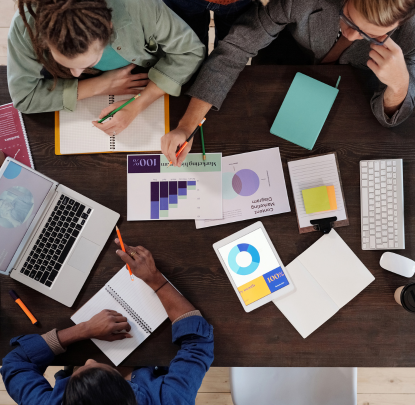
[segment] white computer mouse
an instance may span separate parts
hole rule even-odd
[[[380,262],[380,266],[384,269],[402,276],[409,278],[413,276],[415,272],[415,261],[400,255],[390,252],[385,252],[381,257]]]

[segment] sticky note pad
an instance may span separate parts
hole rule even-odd
[[[327,186],[322,186],[313,188],[302,190],[302,192],[305,208],[307,214],[324,211],[331,210],[330,202],[328,193]]]
[[[334,186],[327,186],[327,190],[329,199],[330,206],[330,210],[337,210],[337,205],[335,191]]]

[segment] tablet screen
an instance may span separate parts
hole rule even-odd
[[[218,249],[221,256],[227,267],[232,278],[236,285],[246,306],[272,293],[289,285],[288,280],[285,275],[278,260],[275,256],[261,228],[250,233]]]

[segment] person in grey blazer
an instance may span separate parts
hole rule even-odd
[[[234,24],[229,34],[212,53],[202,68],[195,82],[188,92],[192,99],[186,112],[177,128],[164,136],[161,143],[162,151],[174,165],[179,167],[191,148],[191,141],[176,160],[175,153],[178,146],[182,145],[210,109],[219,110],[227,94],[250,58],[255,56],[258,51],[271,43],[284,28],[288,29],[295,40],[314,64],[329,63],[349,64],[358,68],[371,70],[378,80],[378,88],[371,100],[371,107],[374,115],[383,126],[392,127],[401,124],[412,112],[414,107],[415,89],[415,0],[272,0],[265,6],[257,0]]]

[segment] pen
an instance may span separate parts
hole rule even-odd
[[[123,252],[126,252],[121,236],[120,232],[118,227],[116,225],[116,230],[118,238],[119,239],[121,248]],[[127,263],[127,268],[129,272],[131,280],[134,281],[134,278],[130,267]]]
[[[200,128],[201,138],[202,150],[203,156],[203,160],[206,160],[206,156],[205,149],[204,138],[203,127],[201,124]]]
[[[141,96],[141,93],[138,94],[130,99],[119,107],[112,111],[107,115],[98,121],[98,123],[102,123],[105,120],[111,117],[117,112],[136,99]]]
[[[9,290],[9,293],[12,298],[20,307],[25,313],[31,321],[33,325],[38,323],[37,319],[36,319],[25,305],[21,300],[20,298],[14,290]]]
[[[193,138],[197,131],[200,126],[200,129],[202,125],[206,120],[206,118],[204,118],[198,125],[198,126],[193,132],[187,139],[185,143],[184,143],[176,154],[176,156],[177,158],[184,149],[187,145],[189,141]],[[171,165],[172,165],[172,161],[170,161],[168,167]]]

